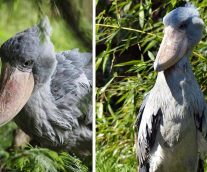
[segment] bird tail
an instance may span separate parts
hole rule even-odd
[[[197,172],[204,172],[204,161],[201,159],[199,159],[198,164]]]

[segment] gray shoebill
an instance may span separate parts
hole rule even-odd
[[[41,146],[59,150],[65,150],[80,155],[91,156],[92,148],[92,66],[91,53],[80,53],[77,49],[55,53],[52,42],[50,41],[51,29],[48,19],[44,17],[38,25],[19,33],[5,42],[0,49],[0,55],[2,62],[2,70],[0,84],[0,125],[4,125],[14,118],[15,121],[19,127],[36,141]]]
[[[184,7],[180,7],[175,9],[166,15],[163,20],[164,26],[164,36],[154,63],[154,68],[158,73],[155,85],[145,97],[138,114],[137,121],[138,134],[137,147],[137,154],[139,161],[139,172],[195,172],[198,170],[203,170],[203,156],[206,152],[207,112],[206,105],[203,94],[200,89],[192,70],[189,59],[194,47],[198,44],[202,36],[202,31],[204,26],[204,22],[199,16],[198,10],[192,5],[189,4]]]

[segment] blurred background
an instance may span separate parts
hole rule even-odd
[[[96,164],[97,172],[133,172],[137,171],[137,162],[135,154],[135,123],[139,108],[144,96],[154,85],[157,73],[153,71],[153,62],[155,58],[161,42],[163,34],[163,28],[162,19],[168,12],[177,7],[185,5],[186,1],[180,0],[167,0],[163,1],[159,0],[96,0],[96,97],[96,148],[97,156]],[[204,28],[204,35],[202,40],[196,48],[190,60],[196,77],[203,92],[207,99],[207,55],[206,28]],[[190,0],[199,10],[202,19],[207,24],[207,0]]]
[[[0,45],[15,34],[24,30],[38,23],[39,19],[43,16],[47,15],[49,17],[52,28],[52,40],[56,51],[60,51],[69,50],[74,48],[78,48],[82,51],[92,52],[92,0],[81,1],[83,0],[0,0]],[[11,122],[0,128],[0,171],[37,172],[42,172],[46,171],[50,172],[87,171],[87,167],[79,160],[65,153],[58,153],[48,149],[38,148],[27,145],[26,147],[14,148],[14,138],[19,132],[14,122]],[[21,135],[21,131],[17,138],[17,142],[21,142],[21,140],[28,139]]]

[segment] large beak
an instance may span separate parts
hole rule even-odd
[[[10,66],[10,64],[6,63],[6,64],[2,66],[2,70],[0,82],[0,126],[5,124],[10,121],[10,120],[16,116],[26,103],[31,95],[32,92],[34,87],[34,79],[32,73],[28,72],[24,72],[14,67]]]
[[[164,37],[161,43],[160,48],[158,52],[157,56],[154,63],[154,69],[157,71],[161,71],[166,69],[170,67],[179,61],[185,54],[187,50],[188,45],[187,43],[188,41],[186,35],[184,31],[180,31],[171,27],[172,26],[169,26],[165,28],[165,32]]]

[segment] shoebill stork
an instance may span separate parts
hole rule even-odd
[[[192,53],[193,48],[198,44],[202,36],[202,31],[204,24],[202,20],[199,16],[198,10],[192,5],[189,4],[184,7],[180,7],[175,9],[165,16],[163,20],[164,26],[164,36],[154,63],[154,68],[158,73],[155,85],[145,97],[138,114],[137,121],[138,132],[137,143],[137,154],[139,161],[139,172],[196,172],[198,168],[202,168],[202,156],[206,148],[206,140],[205,140],[207,128],[207,111],[204,97],[201,91],[194,75],[189,61],[189,57]]]
[[[48,18],[43,18],[38,25],[17,34],[5,42],[0,49],[0,54],[2,62],[2,69],[0,85],[0,125],[4,125],[12,119],[14,119],[18,126],[38,143],[42,146],[58,150],[65,150],[80,155],[91,156],[92,148],[92,78],[91,53],[80,53],[77,49],[55,53],[53,45],[50,40],[51,30]]]

